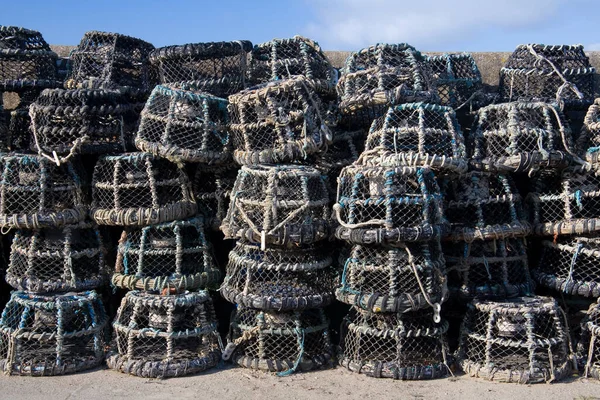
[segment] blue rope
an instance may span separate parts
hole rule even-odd
[[[277,374],[278,377],[283,377],[288,376],[295,372],[298,368],[302,359],[304,352],[304,344],[305,338],[304,329],[296,328],[295,330],[298,336],[298,342],[300,349],[299,354],[292,368],[278,373]]]

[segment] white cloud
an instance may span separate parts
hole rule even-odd
[[[480,29],[488,27],[513,29],[527,26],[545,21],[557,13],[559,6],[573,0],[410,0],[307,0],[315,15],[315,20],[311,22],[307,28],[308,33],[319,40],[325,49],[333,49],[338,48],[342,49],[362,47],[380,42],[396,43],[407,42],[418,47],[436,45],[442,42],[450,42],[476,33]]]

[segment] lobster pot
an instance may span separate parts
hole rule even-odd
[[[582,337],[578,345],[578,355],[584,366],[584,376],[586,377],[590,376],[600,380],[600,301],[591,305],[581,325],[582,329]]]
[[[144,101],[136,92],[125,90],[86,89],[65,90],[60,89],[49,89],[44,91],[30,107],[31,127],[35,140],[35,144],[39,152],[53,158],[53,152],[65,156],[58,159],[61,161],[69,158],[76,154],[92,154],[117,153],[125,151],[128,143],[132,142],[132,136],[136,126],[140,110],[143,106]]]
[[[220,338],[217,332],[217,323],[211,298],[207,292],[187,292],[175,295],[162,295],[141,291],[129,291],[122,300],[113,324],[114,336],[114,346],[107,358],[108,367],[124,373],[146,378],[167,378],[194,374],[216,366],[221,358]]]
[[[264,310],[273,310],[277,311],[324,307],[332,302],[336,275],[336,268],[332,266],[332,260],[331,253],[325,244],[313,245],[307,245],[303,247],[279,247],[271,246],[263,250],[256,244],[238,242],[235,247],[229,254],[229,261],[227,267],[227,275],[223,284],[220,289],[222,296],[230,302],[244,306]]]
[[[568,108],[587,107],[594,101],[594,78],[595,70],[591,65],[582,45],[553,45],[529,44],[518,46],[509,58],[500,73],[499,92],[504,101],[526,100],[549,101],[562,101]]]
[[[26,151],[30,148],[31,135],[29,127],[30,121],[27,107],[10,109],[4,110],[2,104],[0,92],[0,152],[7,152]]]
[[[178,163],[187,162],[222,163],[230,160],[231,154],[229,135],[226,125],[228,121],[227,106],[227,100],[223,99],[195,90],[182,89],[175,85],[157,85],[152,92],[141,115],[140,125],[135,140],[135,145],[139,149]]]
[[[269,372],[276,372],[280,375],[286,375],[295,372],[313,370],[331,366],[334,349],[331,343],[329,329],[329,322],[322,309],[309,309],[301,311],[275,312],[269,312],[239,307],[233,316],[228,337],[228,344],[223,355],[224,360],[230,359],[241,367]]]
[[[507,237],[521,237],[527,235],[531,229],[522,205],[522,199],[510,175],[486,172],[474,171],[457,176],[447,177],[441,186],[443,195],[445,201],[446,215],[451,227],[448,238],[467,241],[495,239]]]
[[[92,291],[48,296],[37,295],[24,292],[14,292],[4,309],[0,321],[0,368],[7,374],[17,375],[46,376],[69,374],[93,368],[101,364],[104,359],[104,331],[108,321],[101,301],[96,293]]]
[[[532,181],[530,192],[526,199],[530,219],[535,234],[548,236],[592,233],[600,230],[600,171],[594,170],[588,171],[578,167],[574,167],[562,171],[560,175],[552,174],[541,174]]]
[[[445,263],[439,240],[413,243],[399,243],[394,246],[354,245],[344,263],[341,285],[336,291],[336,297],[340,301],[371,312],[386,312],[403,313],[433,306],[439,311],[440,304],[447,299]]]
[[[508,238],[504,239],[467,242],[446,242],[443,247],[448,277],[448,285],[451,292],[457,294],[462,300],[469,300],[474,298],[487,299],[501,299],[533,294],[534,286],[529,272],[526,242],[521,238]]]
[[[425,166],[437,169],[464,172],[467,168],[466,152],[462,133],[453,109],[438,105],[422,103],[408,103],[390,107],[385,116],[376,119],[371,127],[366,142],[365,150],[358,163],[369,165],[394,167],[400,165]]]
[[[422,380],[446,377],[450,371],[447,360],[449,352],[445,336],[448,329],[448,321],[434,322],[431,313],[418,312],[405,314],[387,313],[372,313],[352,308],[342,323],[340,365],[354,372],[377,378],[388,378],[406,380]]]
[[[543,168],[563,168],[567,166],[573,153],[572,132],[559,107],[555,103],[531,102],[512,102],[487,106],[479,110],[471,133],[472,141],[470,145],[475,163],[486,169],[510,172],[531,172]]]
[[[464,372],[471,376],[502,382],[513,382],[525,384],[556,381],[569,376],[571,372],[571,355],[568,329],[564,324],[563,313],[553,298],[535,296],[537,297],[523,297],[496,302],[492,301],[475,300],[469,304],[461,329],[457,360]]]
[[[539,285],[572,295],[596,298],[600,297],[600,238],[581,236],[577,237],[559,237],[554,241],[546,240],[542,241],[542,251],[538,266],[532,272],[534,279]]]
[[[226,97],[239,91],[246,87],[245,77],[248,54],[252,49],[251,41],[241,40],[243,41],[195,43],[162,47],[152,51],[149,56],[150,62],[158,71],[160,83],[165,84],[180,82],[193,83],[200,90],[219,97]]]
[[[140,39],[120,34],[95,31],[88,31],[84,35],[80,43],[70,54],[70,72],[65,85],[70,88],[79,86],[108,88],[127,87],[139,89],[148,93],[154,87],[156,80],[156,73],[152,70],[149,59],[150,52],[155,49],[153,45]]]
[[[401,241],[425,241],[439,236],[445,225],[440,191],[433,173],[427,168],[403,167],[386,167],[351,165],[343,169],[338,180],[338,195],[334,210],[339,225],[335,233],[339,239],[359,244],[382,243],[393,243]]]
[[[581,133],[577,140],[577,151],[580,156],[585,158],[588,162],[596,164],[600,163],[599,153],[600,149],[600,98],[595,100],[593,104],[589,108],[585,117]]]
[[[16,289],[33,293],[80,291],[88,290],[100,287],[105,283],[107,270],[105,257],[106,249],[103,239],[96,225],[89,222],[81,222],[78,224],[65,226],[64,228],[51,228],[31,230],[18,230],[15,234],[12,244],[9,264],[6,273],[6,281]]]
[[[198,164],[195,173],[192,187],[194,196],[197,202],[199,211],[204,217],[207,226],[213,230],[218,231],[228,211],[232,190],[239,170],[234,166],[210,166]]]
[[[424,57],[414,47],[404,44],[378,44],[353,53],[346,59],[337,87],[338,96],[340,100],[340,110],[344,117],[345,123],[349,126],[368,128],[373,120],[385,114],[389,106],[406,103],[423,101],[437,103],[439,99],[432,89],[432,78],[431,71]]]
[[[94,168],[92,187],[92,196],[91,215],[99,225],[141,226],[154,224],[187,218],[196,214],[197,207],[192,195],[190,182],[183,168],[167,160],[158,158],[148,153],[130,153],[121,155],[100,157]]]
[[[119,241],[115,271],[111,281],[113,285],[119,288],[159,291],[165,289],[174,289],[178,291],[190,289],[202,289],[213,286],[218,283],[221,274],[214,258],[212,245],[206,239],[204,229],[204,220],[200,217],[195,217],[188,220],[169,222],[143,227],[131,227],[124,230]]]
[[[249,242],[276,245],[299,244],[308,244],[329,238],[330,222],[329,195],[325,176],[317,169],[309,166],[291,165],[260,166],[243,166],[240,170],[232,191],[233,196],[230,203],[228,212],[221,226],[226,239],[241,239]]]
[[[316,161],[316,166],[320,169],[325,172],[328,178],[328,183],[331,200],[335,200],[337,189],[337,179],[343,168],[353,163],[357,160],[364,149],[366,137],[366,132],[362,130],[345,131],[337,128],[334,132],[332,142],[327,149]]]
[[[57,166],[54,162],[37,155],[11,153],[0,155],[0,168],[2,175],[0,182],[0,227],[33,229],[49,227],[57,227],[77,223],[85,218],[88,210],[83,191],[81,169],[79,165],[67,162]]]
[[[427,57],[433,76],[433,81],[442,105],[454,108],[461,106],[469,102],[474,94],[482,89],[482,77],[477,65],[471,54],[467,53],[459,53],[457,54],[445,54],[437,56],[431,56]]]
[[[283,163],[306,160],[306,156],[322,152],[331,141],[331,133],[321,112],[322,106],[317,94],[314,82],[299,75],[289,78],[267,83],[247,89],[229,97],[230,122],[228,128],[233,137],[234,157],[235,161],[243,165]]]

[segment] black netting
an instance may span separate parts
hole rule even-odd
[[[193,180],[193,192],[197,202],[199,212],[204,216],[207,226],[214,230],[218,230],[228,211],[232,190],[239,170],[234,166],[230,165],[220,166],[209,166],[198,163]]]
[[[173,85],[159,85],[154,88],[142,112],[139,128],[135,140],[136,148],[179,163],[184,162],[225,163],[231,160],[231,144],[229,134],[226,125],[228,121],[227,100],[219,98],[183,85],[171,84]]]
[[[389,378],[407,380],[418,380],[439,378],[444,377],[451,373],[448,363],[449,350],[446,343],[445,334],[448,329],[448,322],[434,323],[431,314],[422,312],[405,314],[385,313],[370,313],[353,308],[345,318],[342,325],[341,354],[340,365],[352,371],[379,378]]]
[[[247,40],[241,41],[197,43],[169,46],[158,48],[150,53],[150,61],[157,69],[161,83],[189,82],[194,84],[198,89],[212,94],[219,97],[226,97],[243,89],[247,86],[245,77],[248,54],[252,49],[252,43]]]
[[[440,235],[445,223],[440,192],[433,173],[427,168],[401,167],[397,168],[355,165],[351,165],[343,169],[338,180],[338,196],[334,209],[339,226],[336,231],[336,237],[355,243],[374,243],[427,240]]]
[[[91,208],[91,215],[100,225],[148,225],[186,218],[194,215],[197,211],[197,207],[191,191],[191,185],[185,172],[182,168],[167,160],[157,158],[148,153],[130,153],[116,156],[104,156],[99,159],[94,168],[93,181],[93,196]]]
[[[571,372],[571,353],[568,329],[565,325],[564,315],[554,299],[546,297],[523,297],[515,299],[497,302],[489,301],[475,301],[468,305],[468,309],[461,328],[460,345],[457,355],[459,364],[468,375],[501,382],[535,383],[555,381],[569,376]]]
[[[577,140],[577,151],[580,156],[585,158],[589,163],[598,163],[600,160],[599,156],[600,152],[600,99],[597,99],[589,108],[585,117],[581,133]]]
[[[307,166],[291,165],[265,166],[243,166],[240,170],[232,191],[232,197],[227,215],[221,227],[226,238],[244,239],[256,243],[268,243],[278,245],[312,243],[329,237],[330,223],[329,195],[325,176],[318,169]]]
[[[446,54],[427,57],[433,76],[433,81],[442,105],[456,108],[472,101],[477,92],[482,91],[482,79],[481,74],[471,54],[467,53],[460,53],[456,54]]]
[[[194,374],[216,366],[221,358],[220,338],[217,332],[217,323],[211,298],[207,292],[188,292],[176,295],[162,295],[139,291],[132,291],[127,293],[123,299],[113,322],[114,336],[113,347],[107,358],[108,367],[122,372],[147,378],[166,378]]]
[[[582,329],[582,334],[581,339],[578,345],[578,353],[581,362],[584,366],[584,377],[590,376],[600,380],[600,301],[591,305],[588,310],[586,316],[581,325]]]
[[[82,172],[79,165],[68,162],[58,166],[54,163],[40,156],[21,154],[3,154],[0,158],[0,168],[2,175],[0,182],[0,226],[5,227],[28,228],[53,227],[77,223],[86,217],[88,209],[83,191]]]
[[[108,321],[102,303],[95,292],[72,293],[47,297],[14,291],[0,318],[0,367],[6,374],[40,376],[62,375],[93,368],[101,364],[104,358],[104,331]]]
[[[238,308],[232,319],[227,348],[224,357],[243,367],[253,369],[286,374],[298,371],[305,371],[332,366],[333,348],[330,340],[329,323],[322,309],[309,309],[302,311],[274,312],[259,311],[248,308]]]
[[[25,151],[29,150],[32,137],[30,129],[30,120],[28,112],[28,106],[3,110],[0,102],[0,151],[5,152]]]

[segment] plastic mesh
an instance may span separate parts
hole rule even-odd
[[[449,290],[464,299],[481,298],[500,299],[533,294],[534,286],[529,272],[526,243],[524,239],[514,238],[505,239],[467,242],[446,242],[443,246],[447,269]]]
[[[273,312],[260,311],[247,308],[239,308],[232,319],[227,348],[224,357],[243,367],[270,372],[277,372],[283,375],[298,371],[307,371],[331,366],[333,347],[330,342],[329,323],[322,309],[308,309],[303,311]]]
[[[488,106],[480,109],[473,127],[471,134],[472,157],[485,168],[502,170],[510,172],[522,172],[535,171],[541,167],[548,168],[556,168],[568,166],[569,160],[569,155],[574,155],[571,130],[558,106],[554,104],[538,102],[513,102]]]
[[[35,229],[43,227],[54,227],[77,223],[85,218],[88,210],[82,189],[82,179],[81,170],[78,165],[68,162],[59,166],[52,162],[40,156],[20,154],[3,154],[0,158],[0,169],[2,176],[0,182],[0,227]]]
[[[446,207],[446,216],[451,226],[450,237],[455,240],[463,240],[467,241],[508,237],[525,236],[530,232],[531,228],[527,221],[522,205],[522,199],[513,181],[509,175],[485,172],[472,171],[458,176],[446,177],[441,185]]]
[[[581,325],[582,329],[582,336],[578,346],[578,352],[584,365],[584,376],[588,377],[589,376],[600,380],[600,302],[591,305],[584,320],[583,320]]]
[[[470,101],[475,93],[482,90],[482,79],[481,74],[471,54],[467,53],[460,53],[458,54],[446,54],[427,57],[433,75],[434,85],[435,86],[442,105],[457,108]]]
[[[6,281],[18,290],[40,293],[60,291],[80,291],[93,289],[102,286],[106,280],[107,268],[105,262],[106,249],[101,235],[94,223],[82,222],[76,225],[69,225],[61,229],[18,230],[15,234],[12,244],[9,264],[6,273]]]
[[[126,294],[122,301],[113,324],[114,334],[114,346],[107,358],[108,367],[122,372],[147,378],[164,378],[194,374],[216,366],[220,359],[220,339],[217,332],[217,323],[211,298],[207,292],[189,292],[181,294],[163,296],[146,292],[132,291]]]
[[[337,299],[345,303],[350,304],[371,312],[395,312],[402,313],[438,305],[445,301],[447,292],[445,267],[445,263],[439,240],[424,242],[400,244],[396,247],[389,246],[359,245],[353,246],[347,259],[345,259],[341,285],[336,292]]]
[[[62,375],[93,368],[101,364],[104,358],[104,331],[108,321],[103,305],[95,292],[73,293],[46,297],[14,291],[11,298],[4,309],[0,321],[0,367],[6,374],[40,376]]]
[[[210,286],[214,286],[220,280],[220,272],[214,258],[212,245],[208,242],[205,236],[203,219],[196,217],[188,220],[170,222],[139,228],[128,228],[122,233],[118,248],[115,272],[112,278],[112,282],[115,286],[128,289],[138,289],[158,291],[165,289],[174,289],[179,291],[189,289],[203,289]]]
[[[303,160],[309,155],[322,152],[331,140],[331,132],[325,123],[321,102],[316,93],[314,82],[301,76],[296,76],[289,78],[264,84],[243,91],[229,97],[229,109],[231,121],[228,127],[233,137],[234,157],[239,164],[264,164],[290,162]]]
[[[193,82],[198,89],[212,94],[219,97],[226,97],[245,88],[246,84],[245,76],[248,54],[252,49],[252,43],[247,41],[197,43],[156,48],[150,55],[150,61],[158,70],[160,83]]]
[[[600,239],[592,237],[560,237],[553,241],[546,240],[542,242],[542,252],[537,269],[532,271],[534,279],[541,285],[564,293],[581,296],[599,298],[600,294]]]
[[[309,244],[329,237],[330,225],[329,195],[325,176],[318,170],[309,166],[287,165],[243,167],[240,170],[232,191],[232,198],[227,215],[221,227],[226,238],[236,238],[255,243],[268,243],[276,245],[297,244]]]
[[[571,355],[568,331],[564,324],[563,313],[554,299],[545,297],[524,297],[499,302],[487,301],[475,301],[469,305],[461,330],[460,345],[457,355],[458,362],[467,375],[502,382],[532,383],[547,382],[564,378],[571,373]]]
[[[600,97],[590,106],[585,117],[581,133],[577,140],[577,151],[580,156],[585,157],[586,160],[591,163],[599,163],[600,161],[599,155],[600,147]]]
[[[142,90],[148,92],[155,86],[156,78],[149,61],[149,53],[155,49],[153,45],[140,39],[115,33],[91,31],[85,33],[79,45],[70,53],[70,72],[65,85],[70,88],[82,85],[95,87],[112,88],[125,86]]]
[[[377,378],[389,378],[407,380],[419,380],[445,377],[450,371],[447,361],[449,351],[445,338],[445,334],[448,328],[448,323],[444,321],[438,324],[434,323],[431,314],[422,312],[403,314],[388,313],[374,314],[353,308],[345,318],[342,324],[341,355],[340,365],[354,372]]]
[[[54,159],[53,152],[64,156],[56,159],[63,161],[77,154],[97,154],[123,152],[131,141],[144,100],[134,92],[124,90],[84,89],[68,90],[53,89],[44,91],[30,107],[31,126],[35,139],[36,149],[50,159]]]
[[[445,223],[440,192],[432,172],[427,168],[418,168],[408,167],[390,168],[356,165],[351,165],[343,169],[338,180],[338,197],[334,209],[339,226],[336,231],[336,236],[340,239],[356,243],[381,243],[388,242],[428,240],[439,235]]]
[[[336,271],[332,264],[331,254],[326,245],[298,247],[271,247],[261,250],[260,245],[238,242],[235,247],[229,254],[229,262],[227,266],[227,275],[220,291],[224,298],[233,303],[263,310],[274,310],[279,311],[323,307],[332,301],[336,278]]]
[[[208,166],[199,164],[194,175],[193,186],[193,192],[197,202],[199,211],[204,216],[207,226],[218,231],[220,226],[226,215],[230,203],[231,193],[233,187],[238,173],[238,169],[231,166]]]
[[[527,45],[519,45],[507,61],[500,73],[500,79],[499,92],[505,101],[524,100],[551,101],[563,101],[567,107],[578,106],[582,105],[586,106],[592,103],[594,99],[594,78],[595,70],[591,65],[581,45],[553,45],[529,44]]]
[[[231,156],[229,133],[226,127],[228,121],[227,100],[223,99],[179,85],[158,85],[153,90],[142,112],[139,129],[135,141],[136,146],[139,150],[148,152],[175,162],[184,162],[223,163],[229,161]]]
[[[536,234],[543,235],[581,234],[600,231],[600,171],[587,171],[577,167],[562,170],[560,175],[550,174],[540,174],[532,181],[530,193],[526,196],[526,201],[529,211],[529,217]]]
[[[464,171],[467,167],[466,152],[462,133],[457,121],[455,113],[451,108],[437,105],[421,103],[409,103],[390,107],[385,116],[376,119],[371,128],[366,142],[365,149],[357,163],[379,166],[395,166],[399,165],[426,166],[438,169],[448,169],[458,171]]]
[[[191,192],[191,186],[185,171],[172,162],[157,158],[147,153],[131,153],[117,156],[104,156],[99,159],[94,168],[93,181],[93,199],[90,213],[99,225],[148,225],[186,218],[194,215],[197,211],[197,207]]]

